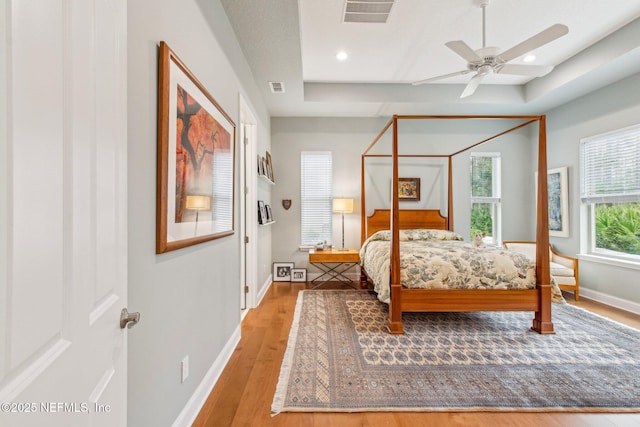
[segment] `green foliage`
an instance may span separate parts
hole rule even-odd
[[[473,203],[471,211],[471,237],[477,232],[484,232],[488,236],[493,236],[493,225],[491,211],[491,204],[487,203]]]
[[[640,203],[627,203],[623,204],[596,204],[595,212],[596,230],[596,247],[629,254],[640,255]]]

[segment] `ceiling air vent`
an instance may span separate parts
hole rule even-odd
[[[285,91],[283,82],[269,82],[269,85],[272,93],[284,93]]]
[[[395,0],[346,0],[343,22],[374,23],[386,23]]]

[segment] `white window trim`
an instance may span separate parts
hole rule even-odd
[[[496,197],[474,197],[472,194],[470,198],[469,212],[471,212],[471,208],[474,203],[484,203],[493,204],[495,207],[493,226],[493,236],[488,236],[483,239],[486,244],[499,246],[502,242],[501,195],[501,181],[502,177],[501,164],[501,152],[474,152],[470,153],[470,163],[471,161],[471,157],[489,157],[496,158],[498,162],[492,162],[493,170],[493,176],[499,175],[498,177],[492,181],[493,188],[491,193],[499,195]]]
[[[580,194],[580,247],[581,253],[578,255],[579,259],[618,267],[636,270],[640,270],[640,255],[627,254],[620,252],[602,250],[596,248],[595,224],[593,224],[595,216],[594,210],[596,201],[586,201],[582,199],[582,194]],[[634,125],[587,137],[580,140],[580,150],[582,150],[582,144],[596,138],[604,138],[609,135],[622,132],[640,127],[640,125]],[[583,173],[583,166],[581,158],[580,163],[580,181],[584,180]],[[613,202],[617,201],[614,196],[608,200],[603,200],[603,202]]]

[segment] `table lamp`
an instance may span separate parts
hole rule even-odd
[[[342,215],[342,246],[340,250],[346,250],[344,244],[344,214],[349,214],[353,212],[354,202],[353,198],[333,198],[333,212],[338,213]]]

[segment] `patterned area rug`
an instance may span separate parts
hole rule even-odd
[[[387,307],[368,292],[336,290],[300,291],[272,409],[273,414],[283,412],[436,411],[519,411],[640,412],[640,331],[614,322],[567,304],[553,304],[554,335],[540,335],[529,330],[533,314],[528,312],[420,313],[403,314],[405,335],[391,335],[386,332]]]

